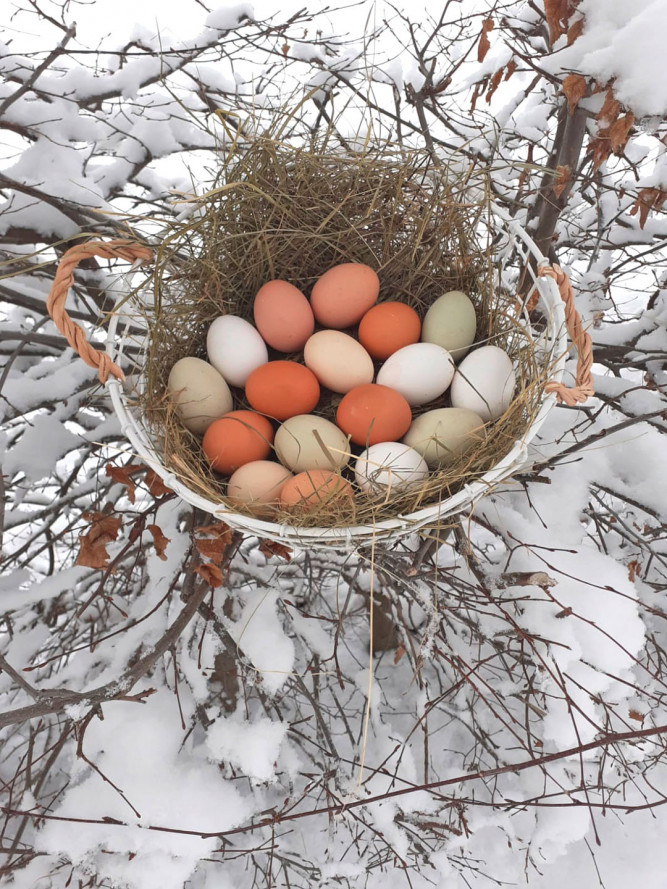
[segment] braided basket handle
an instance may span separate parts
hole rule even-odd
[[[80,326],[75,323],[67,313],[65,305],[69,290],[74,282],[73,272],[80,262],[93,256],[97,256],[108,259],[117,258],[132,263],[136,261],[148,262],[153,259],[153,250],[126,239],[116,239],[106,242],[92,241],[75,245],[67,250],[60,260],[46,303],[47,309],[58,330],[87,365],[98,369],[99,379],[102,384],[106,383],[109,374],[122,381],[124,376],[121,370],[106,353],[92,346],[87,340],[86,335]]]
[[[538,275],[545,275],[553,279],[556,283],[565,306],[565,316],[567,329],[571,340],[577,351],[577,367],[574,387],[569,388],[561,382],[551,381],[546,384],[545,391],[555,394],[558,401],[570,406],[584,402],[595,393],[591,370],[593,362],[593,351],[591,338],[583,329],[580,315],[575,307],[573,289],[568,276],[558,264],[552,266],[541,266],[538,270]]]

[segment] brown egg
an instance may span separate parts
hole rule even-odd
[[[386,386],[375,384],[366,384],[354,388],[343,397],[337,409],[336,423],[351,439],[355,444],[367,447],[374,444],[387,441],[391,442],[398,441],[409,429],[412,419],[411,407],[401,394]]]
[[[374,375],[374,367],[371,357],[361,344],[354,338],[337,330],[322,330],[313,334],[308,340],[304,348],[304,361],[308,368],[312,370],[322,385],[337,393],[346,393],[356,386],[372,382]]]
[[[399,302],[392,301],[382,303],[371,308],[363,317],[359,325],[358,336],[359,341],[374,359],[383,361],[395,352],[404,347],[419,342],[421,331],[421,322],[417,313],[407,305]]]
[[[347,328],[357,323],[376,301],[379,293],[379,279],[375,271],[366,265],[358,263],[344,263],[333,267],[323,274],[314,285],[311,295],[311,306],[316,319],[322,326],[337,329]]]
[[[237,469],[230,478],[227,488],[227,498],[235,504],[253,507],[269,506],[278,502],[282,488],[288,479],[293,477],[291,472],[279,463],[263,460],[248,462]]]
[[[274,429],[267,418],[251,411],[241,410],[229,412],[208,427],[203,439],[202,448],[213,469],[224,474],[231,474],[240,466],[253,461],[262,460],[268,456],[274,436]]]
[[[293,352],[301,350],[314,329],[314,320],[312,308],[303,293],[291,284],[282,280],[274,280],[262,285],[254,300],[253,311],[256,326],[265,342],[277,350],[283,352]]]
[[[316,469],[300,473],[287,481],[281,490],[280,501],[283,508],[310,511],[328,505],[337,501],[341,498],[353,498],[353,491],[350,483],[334,472],[327,470]]]
[[[283,421],[299,414],[308,414],[317,404],[320,394],[319,384],[314,374],[306,367],[293,361],[272,361],[259,367],[251,373],[246,382],[245,392],[247,400],[256,411]]]

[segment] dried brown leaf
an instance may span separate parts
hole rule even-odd
[[[489,88],[485,97],[488,104],[501,81],[503,72],[504,69],[502,67],[496,71],[492,77],[490,83]]]
[[[563,34],[568,30],[568,23],[578,4],[579,0],[544,0],[545,14],[549,31],[549,41],[552,44]]]
[[[612,149],[616,154],[620,153],[627,142],[630,131],[636,118],[632,112],[628,112],[623,117],[619,117],[609,128],[609,137]]]
[[[659,212],[667,199],[667,190],[661,188],[652,187],[641,189],[633,206],[629,214],[635,216],[639,211],[640,221],[640,228],[643,229],[646,223],[649,212],[654,211]]]
[[[167,558],[165,554],[166,545],[170,542],[170,539],[166,537],[158,525],[153,524],[147,526],[147,530],[151,533],[156,551],[156,553],[160,559],[165,560]]]
[[[628,578],[630,582],[634,582],[641,569],[641,565],[638,560],[634,559],[627,564],[628,572]]]
[[[288,55],[290,47],[287,43],[284,43],[281,48],[282,53],[285,57]]]
[[[493,28],[493,20],[489,17],[483,22],[479,40],[478,53],[478,62],[482,63],[490,47],[490,42],[488,38],[488,34]]]
[[[644,723],[644,715],[635,709],[631,708],[628,713],[628,717],[640,723]]]
[[[117,467],[110,463],[105,466],[105,474],[109,477],[116,483],[126,486],[128,497],[131,503],[135,504],[135,497],[136,483],[131,476],[145,469],[144,464],[130,464],[121,467]]]
[[[200,555],[217,565],[221,564],[227,545],[224,540],[219,538],[211,539],[206,538],[204,539],[195,539],[195,545]]]
[[[618,117],[620,109],[620,104],[614,97],[612,88],[610,85],[607,89],[604,103],[597,116],[598,123],[604,121],[611,125]]]
[[[565,189],[571,182],[571,170],[569,165],[560,165],[556,167],[556,178],[553,185],[553,190],[557,199],[559,199]]]
[[[605,160],[609,157],[611,150],[609,140],[600,134],[598,137],[590,140],[587,153],[591,155],[594,170],[597,170]]]
[[[198,574],[213,588],[221,586],[223,581],[221,569],[218,566],[208,563],[197,566],[194,570]]]
[[[150,469],[146,472],[145,480],[151,495],[157,498],[164,495],[173,493],[173,491],[165,485],[161,479],[154,470]]]
[[[106,546],[117,539],[119,530],[122,523],[122,519],[100,512],[84,513],[83,518],[92,523],[88,533],[80,536],[80,550],[75,564],[96,569],[103,569],[108,566],[109,558]]]
[[[569,74],[564,79],[562,85],[562,89],[568,101],[568,108],[569,114],[573,114],[579,102],[584,96],[586,92],[586,80],[582,75],[576,74]]]
[[[581,17],[571,24],[567,32],[567,45],[569,46],[573,44],[583,32],[584,26],[584,18]]]
[[[280,543],[264,539],[259,542],[259,551],[269,558],[273,556],[277,556],[284,559],[285,561],[290,562],[292,557],[293,550],[291,548]]]
[[[511,76],[512,76],[516,69],[516,62],[512,58],[506,66],[504,79],[505,81],[509,80]]]

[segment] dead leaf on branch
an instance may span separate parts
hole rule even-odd
[[[571,171],[569,165],[560,165],[556,167],[556,177],[553,186],[553,190],[557,199],[559,199],[565,189],[571,182]]]
[[[586,80],[582,75],[576,74],[569,74],[564,79],[562,85],[562,89],[568,101],[568,110],[570,115],[572,115],[581,99],[585,96],[586,90]]]
[[[206,564],[199,565],[194,569],[195,573],[201,576],[211,587],[215,588],[221,586],[223,582],[222,571],[218,566],[210,563],[204,563]]]
[[[504,69],[502,67],[496,71],[492,77],[490,83],[489,88],[485,98],[488,105],[492,97],[501,81]]]
[[[650,211],[659,212],[667,199],[667,190],[655,187],[648,187],[640,190],[629,214],[633,216],[639,213],[639,220],[640,228],[643,229],[646,223]]]
[[[482,29],[479,40],[478,53],[478,62],[481,63],[484,59],[490,47],[490,42],[488,38],[488,33],[494,28],[493,21],[490,17],[485,19],[482,25]]]
[[[109,462],[105,468],[106,475],[111,478],[113,482],[126,486],[128,498],[133,505],[135,502],[136,481],[131,477],[147,468],[142,464],[130,464],[120,467],[114,466]]]
[[[108,544],[116,540],[122,523],[120,518],[101,512],[83,513],[83,518],[91,523],[91,527],[88,533],[80,536],[80,549],[75,565],[96,569],[105,569],[108,565],[110,558],[106,548]]]
[[[622,117],[620,117],[609,127],[609,136],[611,147],[614,153],[619,154],[627,142],[630,131],[635,121],[635,115],[631,112],[629,112]]]
[[[576,10],[579,0],[544,0],[545,14],[549,31],[549,40],[552,45],[562,34],[567,33],[570,18]],[[569,32],[568,34],[568,46],[569,44]]]
[[[620,111],[620,102],[614,98],[613,90],[611,86],[608,86],[606,92],[605,100],[597,116],[598,123],[607,122],[611,124],[617,119]]]
[[[167,557],[165,554],[166,545],[170,542],[170,539],[166,537],[159,526],[155,524],[147,525],[147,529],[150,533],[152,535],[153,541],[157,556],[162,560],[166,561]]]
[[[641,569],[641,565],[638,560],[634,559],[627,564],[628,572],[628,577],[629,581],[633,583],[639,574]]]
[[[232,533],[230,527],[223,522],[195,528],[195,546],[202,557],[209,560],[209,564],[200,567],[206,568],[220,566],[226,550],[232,539]],[[220,578],[219,583],[211,584],[213,586],[219,586],[222,582],[222,576],[219,570]]]
[[[259,551],[267,557],[267,559],[276,556],[284,559],[285,561],[290,562],[292,557],[292,550],[291,548],[280,543],[264,539],[259,541]]]
[[[171,494],[174,492],[164,484],[161,479],[154,470],[149,469],[146,473],[145,480],[150,493],[156,498],[167,494]]]
[[[574,22],[568,29],[567,34],[567,45],[569,46],[573,44],[583,32],[584,26],[584,18],[582,17]]]

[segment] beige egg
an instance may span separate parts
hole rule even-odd
[[[416,418],[402,441],[414,449],[423,457],[430,469],[435,469],[452,462],[470,448],[484,440],[485,435],[484,422],[478,414],[470,410],[459,408],[442,408],[427,412]]]
[[[227,496],[229,500],[238,505],[255,507],[269,506],[278,502],[282,488],[292,476],[291,472],[280,463],[264,460],[248,462],[234,472],[229,480],[227,488]]]
[[[304,363],[315,375],[321,384],[335,392],[345,394],[358,385],[371,383],[374,375],[373,361],[368,353],[355,338],[336,330],[321,330],[310,337],[304,346]]]
[[[233,400],[229,387],[219,372],[211,365],[205,361],[195,357],[185,357],[174,364],[169,375],[167,387],[168,391],[173,397],[184,425],[192,432],[203,435],[212,422],[233,409]]]
[[[423,321],[421,338],[423,342],[435,343],[448,351],[455,361],[461,360],[475,340],[477,323],[474,305],[467,295],[460,291],[449,291],[437,299],[428,310]]]
[[[347,437],[337,426],[324,418],[312,415],[299,415],[286,420],[277,430],[274,441],[274,447],[279,460],[295,473],[316,469],[336,470],[345,466],[351,457]]]

